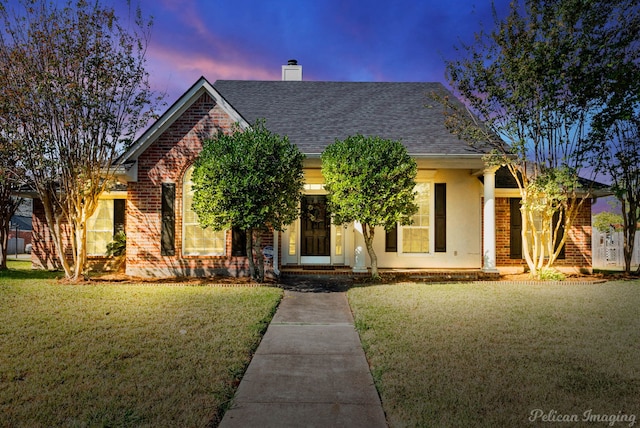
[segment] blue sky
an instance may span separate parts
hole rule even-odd
[[[470,42],[482,24],[489,28],[492,23],[491,2],[487,0],[398,0],[392,1],[328,0],[138,0],[144,15],[153,16],[154,24],[148,54],[148,66],[154,88],[167,93],[166,102],[171,103],[202,75],[212,82],[219,79],[280,80],[282,66],[289,59],[296,59],[303,67],[304,80],[365,81],[444,81],[444,62],[455,55],[453,47],[461,41]],[[506,13],[509,0],[495,0],[498,13]]]

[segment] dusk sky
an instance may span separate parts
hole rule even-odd
[[[281,80],[281,66],[291,59],[296,59],[303,68],[303,80],[344,81],[435,81],[445,83],[445,60],[456,58],[454,47],[462,42],[472,43],[475,32],[493,27],[491,0],[370,0],[139,0],[143,15],[154,17],[154,24],[148,54],[148,67],[154,89],[166,93],[165,101],[169,106],[202,76],[213,82],[219,79],[244,80]],[[503,18],[508,11],[509,0],[495,0],[496,13]]]
[[[155,18],[148,54],[148,66],[154,88],[167,94],[165,101],[170,105],[202,75],[212,82],[219,79],[262,80],[281,80],[281,66],[291,59],[296,59],[303,66],[303,80],[352,81],[439,81],[444,83],[444,60],[454,57],[453,47],[461,41],[470,42],[481,26],[490,27],[493,22],[490,0],[399,0],[394,1],[328,0],[139,0],[143,14]],[[508,0],[495,0],[498,13],[505,14],[508,8]]]

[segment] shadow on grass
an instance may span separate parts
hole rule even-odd
[[[5,279],[27,280],[28,279],[57,279],[63,276],[62,272],[41,270],[35,270],[31,268],[31,263],[28,261],[16,261],[8,260],[7,262],[8,270],[0,270],[0,280]]]
[[[279,282],[280,286],[286,290],[317,293],[344,292],[353,286],[354,281],[350,276],[342,275],[282,275]]]

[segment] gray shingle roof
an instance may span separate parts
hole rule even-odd
[[[244,81],[218,80],[213,86],[250,125],[260,118],[264,118],[268,129],[280,135],[287,135],[305,154],[320,154],[329,143],[357,133],[402,141],[411,155],[481,155],[478,151],[453,135],[445,128],[442,107],[430,100],[429,93],[447,91],[441,83],[369,82],[270,81]]]

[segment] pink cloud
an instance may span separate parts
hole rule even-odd
[[[279,80],[281,76],[280,67],[265,66],[261,56],[249,51],[228,38],[215,33],[215,29],[207,22],[207,13],[211,14],[212,10],[193,0],[162,0],[155,5],[156,19],[154,32],[160,32],[153,36],[147,52],[147,68],[151,75],[151,85],[161,91],[167,93],[167,101],[175,99],[202,75],[212,82],[219,79],[242,80]]]
[[[233,55],[234,53],[229,47],[227,41],[222,39],[210,30],[210,24],[207,24],[203,19],[207,14],[207,10],[203,10],[201,5],[192,0],[164,0],[162,4],[165,10],[171,13],[173,19],[181,23],[176,30],[180,32],[190,40],[197,41],[194,45],[207,46],[210,50],[223,55]]]
[[[201,75],[213,81],[218,79],[257,80],[279,80],[281,76],[280,70],[275,70],[263,68],[241,58],[236,58],[233,60],[220,60],[216,59],[214,54],[210,57],[198,52],[190,52],[180,51],[167,47],[154,47],[149,50],[149,61],[151,68],[156,68],[170,70],[175,73],[188,76]]]
[[[147,53],[148,57],[147,69],[150,74],[151,86],[161,92],[165,92],[167,96],[166,100],[170,103],[176,99],[196,81],[199,77],[203,76],[211,82],[218,80],[281,80],[281,70],[263,67],[241,56],[228,60],[217,59],[215,53],[210,56],[197,52],[180,51],[166,46],[151,46]]]

